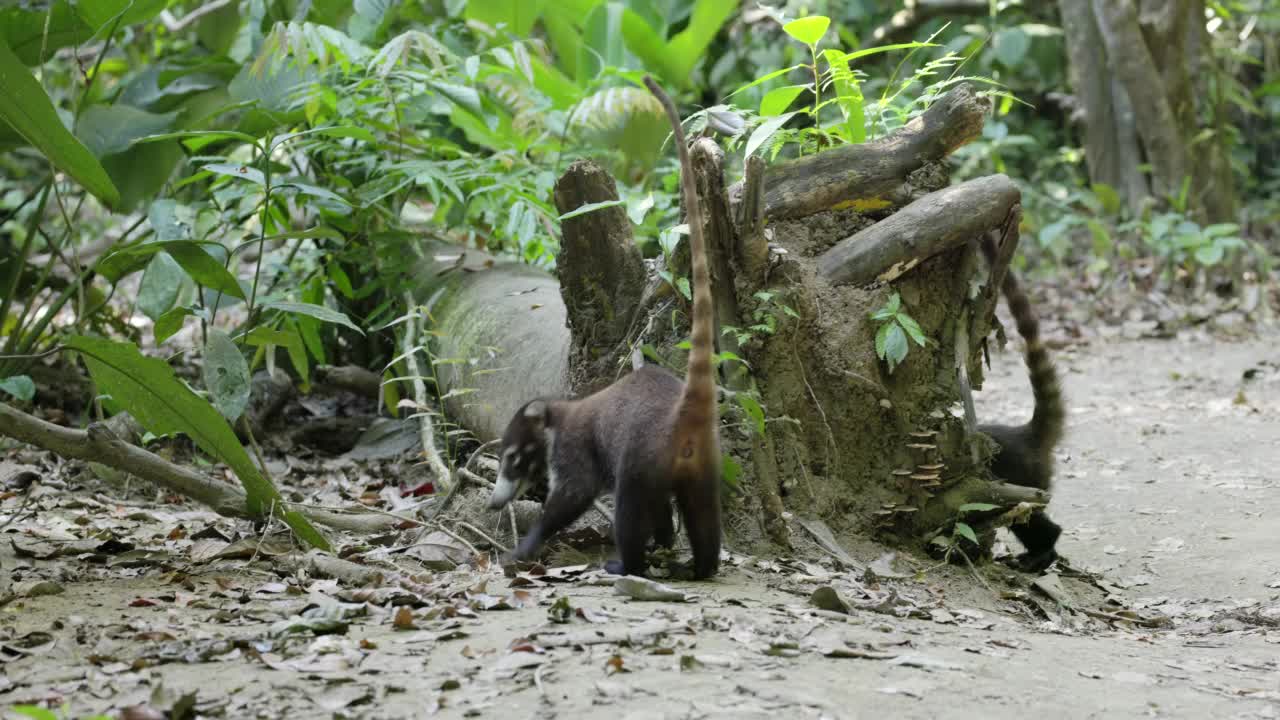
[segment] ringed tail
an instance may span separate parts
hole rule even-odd
[[[1047,452],[1057,444],[1062,437],[1065,421],[1065,412],[1059,379],[1051,357],[1041,338],[1038,319],[1012,268],[1005,271],[1001,287],[1018,332],[1026,345],[1025,358],[1034,400],[1034,411],[1029,426],[1035,447]],[[983,240],[982,249],[990,267],[994,267],[998,252],[992,233],[986,233]]]
[[[697,441],[703,431],[714,434],[717,418],[714,371],[711,364],[714,344],[714,312],[707,255],[707,246],[703,228],[703,215],[695,186],[691,161],[680,117],[671,98],[649,75],[643,80],[648,89],[662,104],[671,123],[680,163],[680,182],[690,236],[693,292],[690,349],[685,386],[677,407],[676,435],[678,460],[694,458],[702,451],[719,452]]]

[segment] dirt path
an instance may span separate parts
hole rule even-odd
[[[166,539],[165,524],[194,521],[165,508],[118,508],[109,520],[132,527],[140,550],[43,560],[18,552],[10,540],[71,533],[103,510],[65,503],[0,535],[0,569],[25,581],[53,580],[64,593],[16,600],[0,611],[0,709],[21,702],[69,702],[75,716],[146,701],[160,687],[173,694],[193,693],[201,717],[279,717],[714,718],[969,718],[1280,718],[1280,586],[1280,539],[1275,518],[1280,511],[1280,337],[1236,343],[1187,340],[1100,343],[1062,357],[1072,412],[1053,515],[1068,529],[1061,548],[1074,565],[1100,570],[1142,606],[1173,618],[1174,629],[1112,629],[1078,615],[1033,619],[1025,606],[984,591],[963,568],[945,568],[902,580],[866,582],[821,565],[744,558],[714,583],[684,586],[704,596],[689,604],[630,602],[582,577],[515,588],[496,571],[444,573],[435,580],[438,602],[398,618],[413,629],[395,630],[396,604],[296,572],[281,578],[265,560],[190,561],[191,541]],[[1021,418],[1029,398],[1018,356],[1005,353],[978,401],[981,419]],[[808,595],[828,585],[862,608],[843,620],[814,610]],[[632,632],[632,643],[592,643],[598,632]],[[556,601],[564,598],[568,623],[548,622]],[[285,633],[300,613],[316,632]],[[501,601],[520,609],[474,611]],[[173,553],[161,563],[138,552]],[[925,617],[897,617],[892,608]],[[987,568],[993,582],[1005,571]]]

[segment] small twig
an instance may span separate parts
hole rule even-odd
[[[541,676],[543,671],[546,667],[546,665],[538,665],[534,674],[534,682],[537,689],[544,700],[549,704],[554,704],[554,702],[546,692],[543,686]]]
[[[249,565],[256,561],[259,555],[262,544],[266,539],[276,518],[275,514],[276,506],[276,501],[273,499],[269,508],[258,543],[254,545],[254,552],[249,561]]]
[[[4,523],[0,524],[0,531],[2,531],[20,517],[32,498],[33,494],[29,489],[25,494],[21,503],[17,509],[6,519]],[[514,525],[514,515],[513,517],[513,527]]]
[[[958,547],[956,549],[961,555],[977,580],[981,583],[988,592],[995,593],[992,588],[979,572],[965,552]]]
[[[456,519],[455,524],[460,527],[469,530],[489,543],[493,546],[505,552],[510,552],[510,549],[483,531],[468,522]]]
[[[23,360],[34,359],[41,359],[58,353],[66,348],[59,344],[43,352],[35,354],[24,354],[0,355],[0,360],[14,360],[19,359]]]
[[[448,528],[437,522],[429,526],[442,532],[466,546],[474,555],[481,555],[480,551],[471,543],[464,538]]]
[[[510,502],[507,507],[513,538],[513,547],[518,547],[520,543],[519,531],[518,530],[514,504]]]
[[[387,511],[365,506],[358,508],[349,508],[310,503],[296,502],[288,502],[289,507],[295,507],[310,508],[340,514],[360,515],[371,514],[389,517],[403,522],[421,526],[427,524],[421,520]]]

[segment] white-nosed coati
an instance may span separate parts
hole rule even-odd
[[[1038,320],[1012,269],[1007,269],[1001,287],[1017,329],[1026,344],[1025,356],[1034,398],[1034,410],[1031,420],[1022,426],[980,425],[978,430],[992,437],[999,447],[992,459],[991,471],[997,476],[1010,484],[1049,490],[1053,472],[1053,449],[1064,434],[1065,412],[1059,380],[1052,360],[1040,337]],[[1062,529],[1049,518],[1044,510],[1037,510],[1023,523],[1015,523],[1010,528],[1026,550],[1018,558],[1018,565],[1028,572],[1040,572],[1048,568],[1057,558],[1055,546]],[[999,249],[993,236],[990,232],[983,237],[982,250],[990,267],[994,269]]]
[[[690,348],[686,381],[655,366],[641,367],[605,389],[581,400],[536,399],[521,407],[504,432],[498,480],[489,504],[494,510],[505,505],[546,474],[548,489],[541,517],[520,543],[514,554],[519,561],[532,557],[547,539],[579,517],[603,491],[612,490],[615,496],[614,532],[620,559],[606,564],[610,572],[641,575],[646,571],[646,544],[653,537],[659,546],[670,547],[674,539],[670,499],[675,497],[692,547],[695,578],[704,579],[718,570],[721,538],[720,467],[716,389],[712,366],[714,313],[701,210],[680,118],[669,96],[648,76],[644,83],[663,105],[670,120],[680,161],[681,183],[691,245],[693,292]]]

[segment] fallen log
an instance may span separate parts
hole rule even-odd
[[[772,219],[801,217],[825,210],[849,208],[861,211],[887,210],[910,201],[917,193],[910,180],[911,173],[945,157],[956,149],[979,136],[990,103],[966,85],[959,85],[940,98],[923,113],[887,136],[867,143],[843,146],[767,168],[764,181],[764,214]]]
[[[874,281],[889,282],[898,278],[928,258],[961,245],[994,227],[999,226],[1020,197],[1019,189],[1004,174],[979,178],[926,195],[886,218],[841,241],[818,258],[818,269],[822,276],[830,283],[862,285]]]

